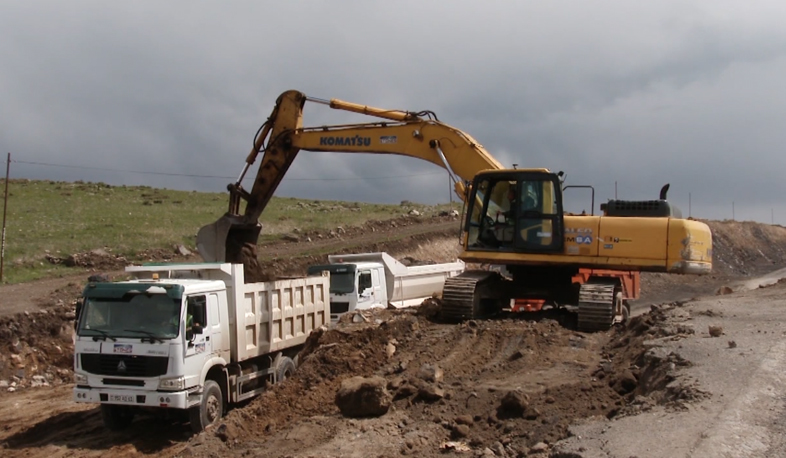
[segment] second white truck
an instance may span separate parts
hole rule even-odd
[[[325,271],[330,272],[330,312],[332,321],[336,322],[342,314],[357,310],[391,306],[399,308],[419,305],[427,298],[437,295],[441,295],[446,278],[461,274],[465,269],[463,261],[448,263],[407,266],[386,253],[377,252],[373,253],[334,255],[328,256],[328,264],[310,266],[307,274],[314,275]]]
[[[329,279],[327,275],[258,283],[244,283],[243,265],[208,263],[203,264],[170,264],[127,267],[126,271],[138,278],[129,281],[89,283],[85,289],[76,329],[74,378],[74,401],[88,403],[100,403],[105,426],[114,430],[126,427],[139,410],[166,410],[183,413],[195,432],[219,420],[228,405],[248,399],[262,392],[268,385],[285,379],[296,369],[297,355],[311,331],[329,323]]]

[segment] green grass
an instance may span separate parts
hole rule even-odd
[[[138,186],[114,186],[98,183],[10,180],[5,247],[4,283],[15,283],[67,273],[69,268],[47,262],[46,255],[62,257],[99,248],[133,259],[141,251],[152,249],[171,249],[181,244],[195,251],[195,237],[199,228],[216,220],[227,210],[228,194],[179,191]],[[276,239],[296,228],[301,231],[356,226],[368,220],[385,220],[400,216],[413,207],[426,214],[450,208],[450,205],[429,206],[417,204],[397,205],[304,200],[274,197],[262,215],[263,231],[259,241]],[[5,180],[0,180],[0,193],[5,188]]]

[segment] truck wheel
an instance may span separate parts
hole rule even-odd
[[[293,375],[296,369],[295,364],[291,358],[287,357],[282,357],[279,362],[276,369],[276,379],[277,383],[285,380]]]
[[[101,404],[101,411],[103,422],[106,428],[113,431],[118,431],[127,428],[131,423],[134,417],[134,413],[131,408],[124,406]]]
[[[223,395],[217,382],[211,380],[207,380],[204,387],[204,391],[201,404],[199,406],[193,407],[189,410],[190,423],[193,432],[198,433],[205,429],[208,426],[218,422],[223,414]]]

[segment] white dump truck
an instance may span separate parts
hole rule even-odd
[[[297,355],[311,331],[329,323],[329,275],[258,283],[245,284],[243,266],[238,264],[206,263],[132,266],[125,270],[136,278],[130,281],[89,283],[85,288],[76,329],[74,378],[75,384],[73,396],[76,402],[100,403],[105,426],[115,430],[127,426],[140,409],[173,409],[189,420],[194,431],[200,431],[220,418],[229,404],[240,402],[261,393],[268,385],[285,379],[296,369]]]
[[[350,311],[389,306],[399,308],[419,305],[427,298],[441,294],[446,278],[457,275],[464,271],[465,265],[461,260],[449,263],[407,266],[384,252],[357,254],[333,255],[328,256],[329,264],[309,266],[308,270],[309,276],[325,271],[330,272],[330,311],[332,322],[337,321],[341,315]]]

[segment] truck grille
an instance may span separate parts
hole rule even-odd
[[[349,307],[349,303],[347,302],[335,302],[331,301],[330,306],[330,310],[331,314],[337,314],[344,313],[348,312]]]
[[[147,377],[158,376],[166,374],[168,366],[168,357],[98,354],[80,354],[81,365],[84,370],[89,373],[101,375],[121,376],[128,377]]]

